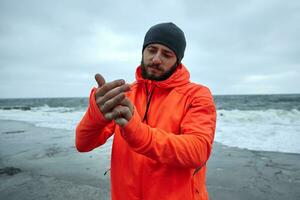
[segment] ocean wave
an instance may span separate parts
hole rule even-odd
[[[215,136],[215,140],[225,145],[256,150],[272,151],[296,153],[300,153],[300,111],[296,109],[289,110],[273,109],[266,110],[217,110],[217,127]],[[83,116],[85,112],[86,108],[54,107],[49,107],[47,104],[39,107],[34,107],[29,110],[15,109],[6,110],[2,109],[0,111],[0,119],[24,121],[29,122],[40,127],[55,128],[69,130],[75,130],[76,126]]]
[[[17,109],[5,110],[0,110],[0,119],[8,120],[12,120],[23,121],[28,122],[40,127],[55,128],[69,130],[75,130],[76,125],[84,114],[84,110],[80,109],[64,107],[58,107],[52,108],[46,105],[43,106],[30,108],[32,109],[27,111]]]
[[[47,112],[55,112],[62,113],[86,110],[86,107],[61,107],[63,106],[55,107],[50,107],[49,105],[45,104],[42,106],[0,106],[0,110],[19,110],[24,111]]]
[[[21,110],[26,111],[27,110],[31,110],[31,107],[29,106],[2,106],[1,105],[0,110]]]
[[[219,110],[217,124],[216,141],[226,145],[254,150],[273,151],[295,153],[300,153],[300,114],[299,110],[295,109],[289,111],[283,110],[270,109],[263,111],[248,111],[234,110],[230,111],[226,110]]]
[[[87,109],[86,108],[78,107],[61,107],[63,106],[57,107],[50,107],[50,106],[46,104],[44,105],[39,107],[35,107],[31,109],[38,112],[52,112],[56,113],[54,112],[60,113],[73,112],[83,110]]]
[[[300,111],[296,109],[289,110],[273,109],[269,109],[267,110],[219,110],[217,111],[218,115],[218,120],[220,120],[225,123],[237,124],[244,123],[254,123],[261,124],[259,123],[276,124],[283,124],[288,125],[295,124],[300,124]]]

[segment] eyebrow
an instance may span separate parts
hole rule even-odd
[[[163,52],[168,54],[175,55],[175,53],[170,50],[164,49],[162,49]],[[150,48],[157,49],[159,48],[150,44],[147,48]]]

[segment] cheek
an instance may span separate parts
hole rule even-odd
[[[151,57],[152,56],[148,53],[143,52],[142,56],[144,60],[149,60]]]
[[[144,55],[143,54],[143,58],[142,59],[145,65],[149,64],[150,62],[149,55],[148,57]]]
[[[171,70],[171,68],[176,64],[174,63],[173,65],[173,62],[168,62],[170,63],[166,63],[165,71],[167,71]]]

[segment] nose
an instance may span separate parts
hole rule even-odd
[[[155,54],[154,55],[152,59],[153,64],[161,64],[162,63],[161,56],[159,52],[158,52]]]

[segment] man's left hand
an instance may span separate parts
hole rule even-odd
[[[133,115],[134,109],[134,107],[130,100],[128,98],[124,98],[126,99],[122,100],[121,104],[115,107],[112,111],[113,112],[106,113],[105,116],[106,119],[114,119],[116,123],[117,124],[121,126],[121,127],[125,127],[128,122],[129,122]]]

